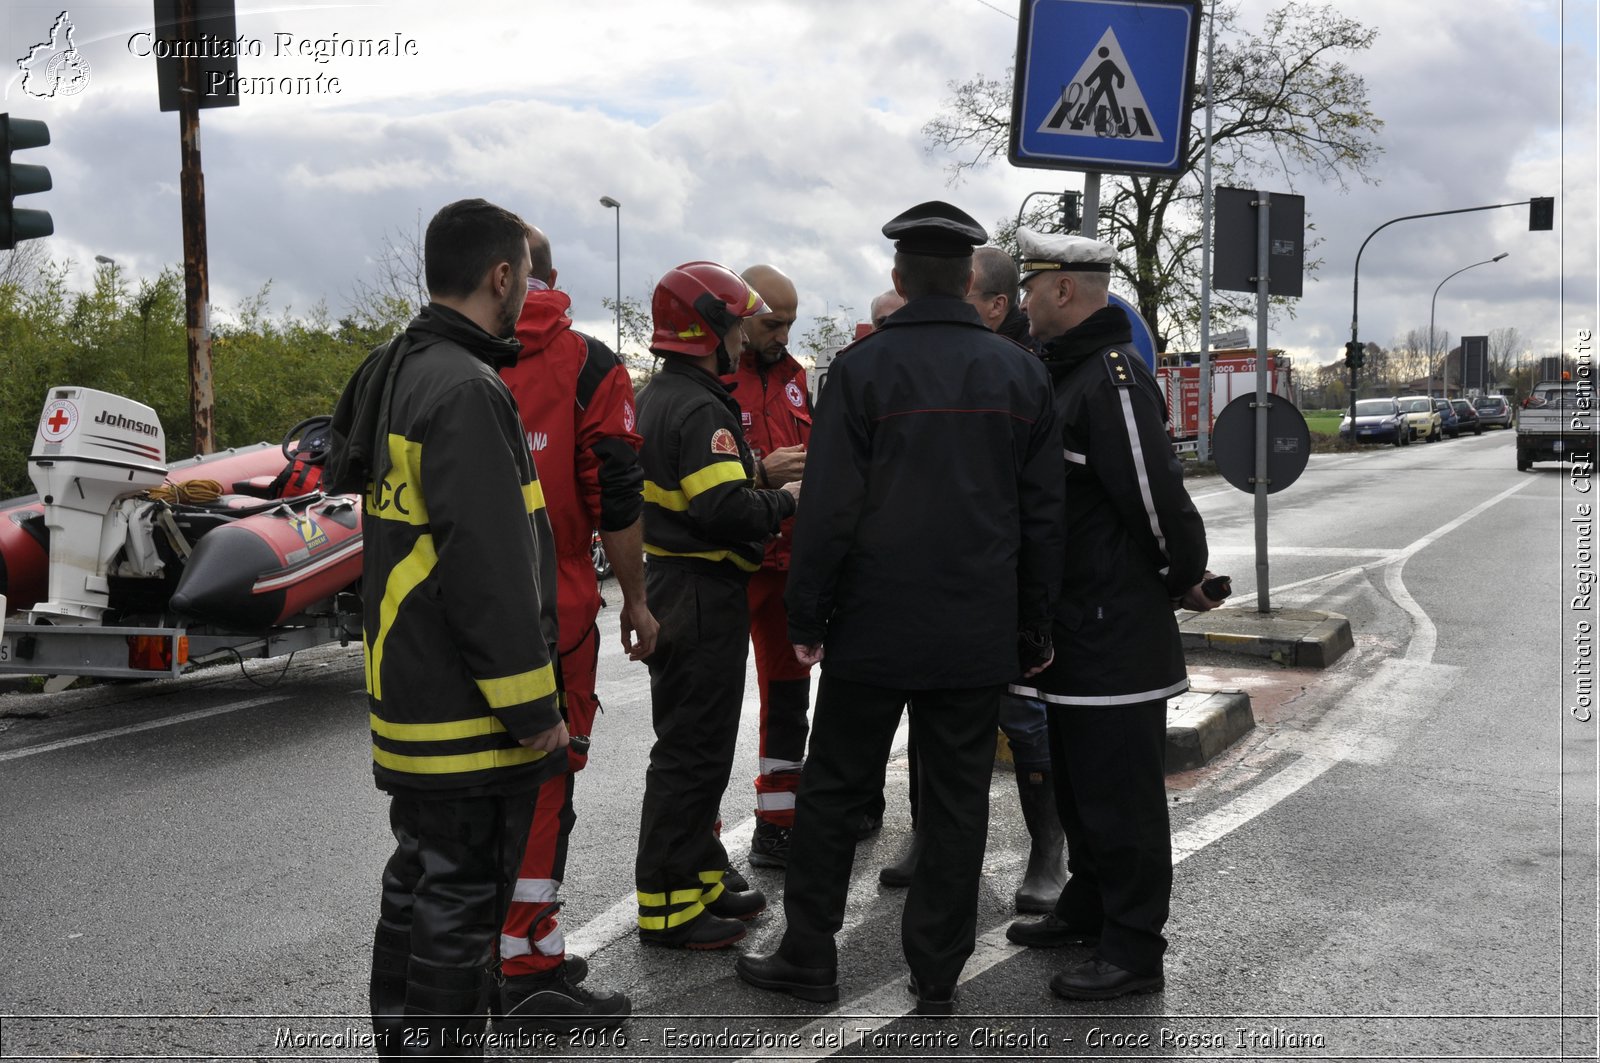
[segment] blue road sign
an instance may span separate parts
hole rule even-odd
[[[1022,0],[1008,158],[1014,166],[1176,176],[1184,169],[1200,21],[1200,0]]]
[[[1153,331],[1134,305],[1114,293],[1108,293],[1108,302],[1124,310],[1132,327],[1132,346],[1154,373],[1157,359],[1156,343]]]

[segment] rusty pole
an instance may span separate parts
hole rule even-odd
[[[187,48],[180,62],[179,89],[179,111],[182,167],[180,181],[185,271],[187,344],[189,359],[189,392],[194,454],[209,454],[215,450],[214,427],[214,395],[212,371],[208,269],[203,172],[201,164],[199,116],[200,62]],[[178,0],[178,20],[182,37],[192,40],[198,35],[195,0]]]

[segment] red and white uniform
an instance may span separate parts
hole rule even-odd
[[[572,736],[589,736],[599,705],[594,693],[599,637],[595,622],[602,602],[590,554],[594,532],[623,530],[637,521],[643,505],[634,391],[625,366],[605,344],[571,329],[569,296],[545,287],[528,292],[515,334],[523,346],[516,363],[500,373],[516,400],[543,491],[556,545],[560,669],[568,730]],[[564,941],[555,921],[568,838],[575,819],[571,808],[572,774],[551,779],[542,790],[501,940],[503,971],[509,977],[553,969],[564,957]],[[569,767],[574,774],[583,767],[588,756],[569,750]]]
[[[755,781],[758,819],[781,827],[792,827],[795,798],[808,734],[809,668],[796,660],[789,638],[784,604],[793,522],[786,519],[778,536],[768,543],[762,568],[751,577],[748,590],[752,637],[760,698],[760,772]],[[777,449],[808,442],[812,416],[804,368],[788,353],[773,365],[762,365],[754,354],[745,350],[734,373],[723,378],[739,407],[746,440],[758,460]]]

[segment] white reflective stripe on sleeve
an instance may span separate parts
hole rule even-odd
[[[526,938],[501,935],[500,940],[500,955],[502,959],[508,959],[532,954],[532,949]]]
[[[1168,556],[1165,540],[1154,505],[1143,452],[1135,421],[1130,391],[1122,387],[1119,392],[1134,465],[1136,472],[1141,498],[1161,554],[1164,559]]]
[[[552,926],[550,933],[534,941],[533,945],[540,954],[548,956],[563,956],[565,952],[565,946],[564,937],[559,926]]]
[[[791,792],[776,792],[757,794],[757,810],[768,812],[786,810],[793,810],[796,806],[795,794]]]
[[[1013,695],[1041,700],[1049,704],[1078,706],[1111,707],[1136,704],[1169,698],[1189,690],[1189,680],[1185,678],[1164,689],[1120,695],[1069,695],[1044,692],[1035,687],[1016,684],[1009,685],[1008,690]]]
[[[556,901],[561,883],[557,880],[541,879],[518,879],[515,886],[512,901],[528,903],[549,903]]]
[[[786,772],[797,772],[802,770],[803,764],[799,761],[770,758],[764,758],[759,759],[759,774],[768,775]]]
[[[1087,461],[1086,455],[1064,448],[1063,452],[1065,460],[1070,463],[1086,465]]]

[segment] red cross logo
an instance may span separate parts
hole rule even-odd
[[[41,436],[47,441],[53,443],[60,442],[74,431],[78,418],[78,412],[71,403],[63,400],[58,400],[45,408],[40,426]]]
[[[59,433],[64,426],[71,420],[63,409],[58,409],[49,419],[47,423],[53,432]]]

